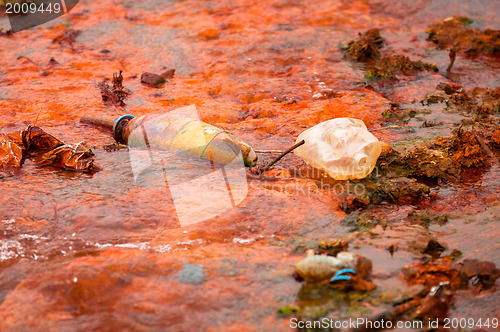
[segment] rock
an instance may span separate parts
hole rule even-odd
[[[363,279],[361,276],[354,275],[348,280],[344,280],[336,281],[334,284],[330,285],[330,287],[344,291],[354,291],[365,292],[372,291],[378,287],[371,281]]]
[[[375,175],[359,181],[350,181],[349,185],[344,191],[344,195],[342,199],[341,207],[344,211],[349,212],[370,204],[379,204],[384,201],[403,203],[410,203],[419,201],[425,197],[430,192],[430,188],[426,185],[417,181],[416,179],[404,177],[389,178],[385,176],[380,177]],[[373,222],[365,218],[367,220],[359,220],[365,225]]]
[[[141,83],[142,83],[149,86],[156,87],[166,82],[165,78],[162,76],[157,74],[146,72],[141,75]]]
[[[65,30],[59,35],[55,38],[53,39],[53,43],[56,43],[62,45],[67,44],[71,46],[75,43],[76,39],[76,37],[80,34],[80,30],[68,29],[66,30]]]
[[[419,305],[413,314],[415,318],[423,320],[429,320],[442,319],[448,316],[448,311],[451,305],[453,298],[454,294],[455,293],[451,291],[448,283],[445,282],[431,289],[427,296],[423,298],[419,301]]]
[[[408,214],[406,218],[408,221],[426,226],[428,226],[432,223],[436,223],[440,225],[444,225],[448,220],[448,215],[444,214],[438,215],[430,211],[426,210],[411,210]]]
[[[318,248],[325,251],[329,254],[331,255],[335,255],[339,253],[340,252],[345,251],[347,250],[349,245],[347,241],[338,239],[335,239],[327,241],[322,241],[318,242]]]
[[[364,35],[359,35],[358,39],[347,42],[341,42],[340,47],[346,50],[345,54],[345,58],[352,61],[367,61],[365,78],[384,79],[396,79],[396,74],[402,74],[406,75],[424,70],[439,71],[436,65],[423,62],[419,60],[415,61],[404,55],[395,54],[391,54],[381,57],[379,50],[383,45],[384,41],[380,34],[379,29],[369,29]]]
[[[460,85],[452,83],[441,83],[436,87],[436,91],[428,94],[421,102],[423,105],[427,105],[441,102],[446,104],[447,108],[454,111],[459,112],[475,113],[484,117],[488,114],[500,113],[500,88],[495,88],[497,89],[476,87],[470,90],[463,90]]]
[[[485,261],[481,261],[473,259],[465,259],[462,264],[462,268],[461,270],[468,278],[479,277],[482,284],[487,287],[494,285],[497,278],[500,277],[500,271],[493,262]]]
[[[178,279],[180,283],[197,285],[201,284],[204,280],[205,275],[204,270],[202,265],[192,264],[186,262],[185,261],[183,269],[179,271]]]
[[[374,217],[371,213],[361,210],[363,209],[359,209],[354,211],[340,221],[340,224],[346,226],[350,226],[352,231],[357,231],[369,229],[377,225],[379,221],[378,218]]]
[[[426,248],[421,253],[426,254],[431,256],[434,258],[439,258],[442,252],[446,250],[446,247],[443,246],[434,239],[430,239],[428,243]]]
[[[416,263],[406,267],[402,271],[404,277],[409,285],[420,284],[424,285],[428,289],[438,285],[442,282],[448,282],[452,290],[463,289],[467,284],[467,277],[458,269],[455,264],[447,262],[427,262],[425,263]]]
[[[413,138],[400,140],[390,143],[394,151],[380,157],[377,163],[380,173],[387,177],[416,176],[438,179],[444,179],[449,180],[459,178],[460,170],[460,164],[449,156],[446,150],[448,144],[447,141],[439,138],[432,139]]]
[[[175,69],[171,69],[173,68],[167,70],[161,74],[162,77],[167,80],[174,77],[175,71]]]
[[[57,60],[56,61],[54,57],[50,57],[52,58],[50,59],[47,66],[50,68],[59,67],[60,65],[60,64]]]

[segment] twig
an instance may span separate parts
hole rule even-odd
[[[371,129],[368,131],[372,132],[370,131],[376,131],[388,129],[401,129],[410,128],[412,127],[404,126],[400,126],[394,125],[396,126],[389,126],[375,129]]]
[[[258,169],[257,169],[256,173],[259,174],[261,174],[268,170],[271,167],[280,160],[286,155],[295,149],[304,144],[305,144],[305,141],[303,140],[294,145],[283,152],[276,158],[263,167]]]
[[[33,124],[33,126],[36,126],[38,120],[42,110],[42,108],[40,107],[37,115]]]
[[[253,150],[257,153],[283,153],[283,150]]]
[[[450,61],[448,66],[446,70],[447,72],[451,72],[451,70],[455,61],[456,57],[456,50],[453,48],[452,47],[449,51],[449,55]]]

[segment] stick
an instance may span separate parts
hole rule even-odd
[[[40,113],[41,115],[42,108],[40,107],[36,118],[33,124],[33,126],[36,126]]]
[[[448,66],[446,70],[449,74],[451,71],[451,70],[456,58],[456,50],[453,46],[453,48],[449,49],[449,55],[450,61]]]
[[[253,150],[257,153],[283,153],[283,150]]]
[[[88,116],[84,116],[79,120],[83,123],[95,125],[95,126],[99,126],[110,129],[113,129],[114,124],[115,120],[106,118]]]
[[[408,126],[399,126],[395,125],[393,126],[388,126],[380,128],[374,129],[369,129],[370,133],[372,131],[376,131],[388,129],[399,129],[412,128]]]
[[[261,174],[268,170],[271,167],[280,160],[286,155],[295,149],[304,144],[305,144],[305,141],[303,140],[294,145],[283,152],[276,158],[263,167],[258,169],[257,169],[256,173],[259,174]]]

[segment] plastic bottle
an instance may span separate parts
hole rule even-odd
[[[113,136],[118,143],[125,144],[133,148],[140,148],[146,146],[153,149],[166,149],[176,152],[182,152],[221,164],[228,164],[241,155],[246,166],[253,166],[257,160],[257,156],[252,147],[245,142],[220,128],[198,120],[195,105],[190,105],[165,114],[151,114],[136,118],[131,115],[123,115],[114,121],[100,118],[83,117],[82,122],[95,124],[113,129]]]
[[[337,180],[356,179],[362,179],[372,172],[382,149],[381,144],[377,138],[367,130],[367,128],[362,120],[350,118],[335,118],[321,123],[301,133],[295,141],[299,142],[303,139],[306,143],[294,150],[295,154],[302,158],[309,164],[314,167],[325,171],[328,175]]]

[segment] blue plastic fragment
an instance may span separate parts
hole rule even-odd
[[[356,274],[354,273],[356,272],[352,269],[342,269],[337,272],[335,276],[330,279],[330,283],[331,282],[339,280],[350,280],[350,276],[343,275],[343,274],[348,273]]]

